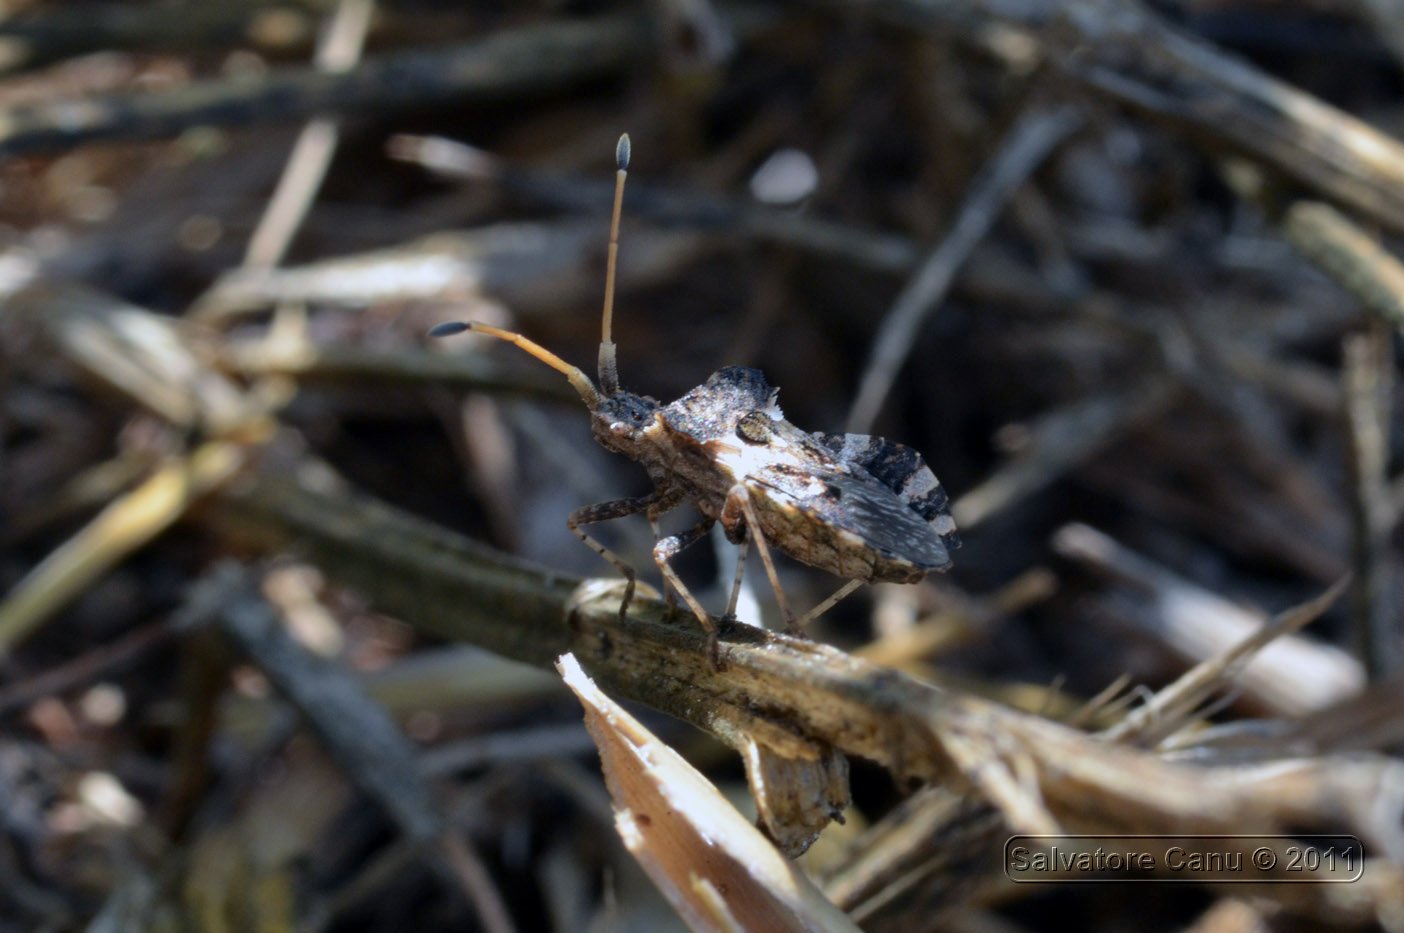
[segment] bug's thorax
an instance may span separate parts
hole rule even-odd
[[[669,429],[698,443],[717,441],[739,441],[737,431],[748,419],[783,418],[777,403],[777,391],[768,384],[760,370],[733,366],[717,371],[704,382],[664,408],[662,413]]]
[[[723,496],[746,472],[751,459],[768,460],[767,449],[771,440],[768,425],[783,418],[776,400],[776,393],[758,370],[730,366],[713,374],[706,382],[666,405],[651,397],[620,390],[601,397],[592,414],[592,432],[601,445],[647,466],[651,475],[661,471],[690,490],[692,496]]]

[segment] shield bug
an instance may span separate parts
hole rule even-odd
[[[614,565],[626,578],[621,618],[633,596],[636,573],[630,565],[583,530],[582,526],[644,513],[657,534],[659,516],[690,501],[703,517],[692,529],[657,539],[652,556],[668,586],[682,598],[707,632],[716,658],[716,623],[675,573],[670,560],[720,522],[729,540],[741,547],[726,616],[734,614],[747,545],[754,540],[780,607],[792,631],[815,618],[866,581],[917,582],[930,572],[947,570],[959,539],[944,490],[916,450],[875,436],[807,433],[786,421],[778,405],[778,392],[756,368],[725,367],[671,404],[622,390],[619,384],[612,316],[622,196],[631,147],[626,133],[616,148],[617,173],[611,222],[596,386],[584,372],[522,335],[475,322],[439,324],[428,333],[435,338],[471,330],[508,341],[565,375],[590,411],[593,436],[604,446],[643,465],[655,488],[647,495],[586,506],[571,513],[566,524],[584,543]],[[771,556],[770,547],[848,581],[798,620],[790,611]]]

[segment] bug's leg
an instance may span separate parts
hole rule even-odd
[[[582,507],[571,513],[567,520],[567,526],[585,545],[615,566],[626,579],[625,591],[620,607],[620,617],[622,621],[632,600],[635,588],[636,571],[615,553],[582,530],[579,526],[622,518],[650,510],[661,499],[656,492],[646,496],[614,500]]]
[[[653,547],[653,558],[668,585],[679,595],[709,632],[715,630],[715,625],[710,616],[678,576],[670,562],[676,555],[705,536],[715,522],[714,518],[704,518],[697,525],[681,533],[662,538]]]
[[[858,579],[848,581],[835,592],[806,613],[793,623],[793,632],[798,632],[830,609],[861,586],[865,581]]]
[[[676,489],[655,490],[655,502],[646,509],[646,517],[653,535],[656,545],[664,539],[659,522],[660,516],[677,506],[684,497],[681,491]],[[674,615],[677,611],[677,594],[665,572],[663,584],[663,593],[669,616]]]
[[[709,639],[709,652],[715,664],[717,657],[717,632],[715,623],[705,609],[682,581],[670,564],[673,557],[705,536],[715,522],[714,518],[705,518],[687,531],[660,539],[653,549],[653,558],[667,584],[683,599],[706,631]]]
[[[677,595],[668,577],[664,574],[662,594],[666,604],[667,610],[670,616],[675,613],[677,606]],[[647,516],[648,522],[655,541],[655,560],[656,562],[657,547],[664,539],[658,517],[650,510]]]
[[[668,615],[672,616],[678,612],[678,590],[674,589],[673,582],[668,576],[667,571],[663,571],[663,602],[668,603]],[[658,525],[658,516],[649,511],[649,527],[653,532],[653,561],[657,564],[658,556],[658,547],[666,540],[663,534],[663,530]],[[670,537],[682,537],[679,535],[674,535]],[[688,547],[685,543],[683,547]]]
[[[747,540],[754,540],[767,575],[788,629],[793,627],[794,619],[778,577],[768,544],[761,530],[749,492],[744,484],[736,484],[728,493],[721,515],[725,528],[734,528],[737,522],[744,518],[746,528]]]
[[[723,618],[729,620],[734,620],[739,598],[743,583],[745,564],[749,551],[749,537],[745,537],[737,546],[737,556],[736,567],[732,586]]]

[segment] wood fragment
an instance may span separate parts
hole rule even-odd
[[[186,52],[200,48],[224,49],[245,42],[269,52],[290,51],[309,43],[314,30],[314,13],[304,4],[282,0],[255,0],[244,4],[198,4],[173,17],[167,9],[94,2],[75,2],[56,7],[15,11],[0,22],[0,41],[7,50],[3,70],[29,69],[74,56],[110,50],[162,50]]]
[[[65,354],[93,378],[109,385],[172,424],[187,428],[201,426],[217,433],[227,432],[253,415],[242,392],[222,376],[211,371],[192,350],[176,325],[168,318],[97,291],[68,283],[42,282],[0,299],[0,307],[22,318],[40,322]]]
[[[174,458],[134,490],[114,500],[86,526],[38,564],[0,601],[0,658],[5,655],[105,572],[179,520],[194,502],[234,477],[245,464],[246,452],[241,445],[223,441],[209,441],[186,456]]]
[[[1389,763],[1348,764],[1324,758],[1295,779],[1304,782],[1286,797],[1261,793],[1255,782],[1270,775],[1220,775],[1093,739],[1056,724],[858,661],[830,647],[746,627],[724,631],[721,646],[725,670],[714,668],[704,631],[686,619],[668,622],[663,604],[638,596],[625,619],[619,619],[617,587],[578,591],[576,580],[517,561],[363,498],[311,490],[290,477],[258,474],[208,507],[207,518],[238,539],[268,545],[299,541],[304,554],[332,577],[352,583],[385,610],[409,619],[422,631],[470,641],[510,657],[541,665],[570,650],[603,688],[683,718],[725,739],[743,728],[764,742],[823,744],[879,762],[904,783],[960,780],[989,802],[1000,805],[1012,825],[1046,825],[1033,815],[1043,808],[1059,820],[1094,826],[1112,817],[1119,825],[1244,832],[1280,825],[1311,825],[1325,816],[1314,809],[1319,798],[1297,795],[1326,777],[1355,786],[1351,800],[1372,800],[1371,782],[1392,780]],[[1404,851],[1404,838],[1377,832],[1379,817],[1347,812],[1348,824]],[[961,745],[954,755],[946,745],[950,738]]]
[[[1395,513],[1389,501],[1386,472],[1389,457],[1395,363],[1392,331],[1379,323],[1366,332],[1345,338],[1343,385],[1351,502],[1353,559],[1355,575],[1352,598],[1357,647],[1369,678],[1378,679],[1397,671],[1404,655],[1400,647],[1390,550]]]
[[[562,677],[586,708],[586,724],[598,747],[615,810],[615,824],[625,843],[666,896],[693,929],[844,931],[857,929],[724,798],[713,785],[598,688],[569,653],[558,662]]]
[[[247,312],[290,303],[360,309],[377,304],[412,301],[457,303],[488,298],[527,313],[534,307],[558,305],[563,295],[593,293],[599,288],[593,261],[606,236],[596,221],[563,221],[551,223],[498,223],[467,231],[442,231],[396,246],[277,269],[236,268],[225,272],[194,305],[194,318],[215,326]],[[684,234],[656,235],[630,248],[621,261],[621,281],[636,285],[659,281],[699,251],[699,238]]]
[[[249,241],[244,261],[245,267],[266,268],[279,265],[320,188],[338,143],[339,129],[337,120],[319,115],[305,125],[299,135],[276,187]],[[314,66],[329,73],[343,73],[351,69],[359,59],[375,8],[375,0],[340,0],[327,23],[315,56]]]
[[[1054,536],[1054,548],[1064,555],[1089,564],[1144,590],[1152,598],[1152,612],[1138,616],[1138,622],[1185,657],[1199,663],[1221,655],[1259,630],[1262,621],[1240,607],[1180,577],[1095,530],[1083,525],[1068,525]],[[1244,696],[1281,715],[1301,715],[1357,692],[1365,683],[1359,663],[1339,649],[1298,636],[1281,636],[1261,651],[1235,679]]]
[[[1005,202],[1051,152],[1082,125],[1077,111],[1069,107],[1035,107],[1026,112],[1002,140],[992,160],[982,169],[956,214],[954,223],[935,250],[925,259],[887,313],[875,336],[866,368],[846,423],[848,433],[868,433],[913,343],[920,326],[946,294],[958,270],[992,226]]]
[[[0,718],[12,713],[17,709],[48,696],[55,696],[75,689],[132,662],[146,652],[163,644],[171,638],[172,632],[164,623],[154,623],[129,632],[110,643],[96,647],[72,660],[34,676],[8,683],[0,691]]]
[[[952,505],[952,513],[960,528],[973,528],[1051,483],[1103,449],[1121,434],[1155,417],[1174,401],[1179,391],[1172,379],[1152,378],[1133,390],[1081,400],[1042,415],[1031,428],[1028,442],[1017,455],[977,486],[961,495]]]
[[[76,100],[59,100],[0,108],[0,157],[66,149],[99,139],[147,139],[171,136],[191,126],[226,126],[309,117],[319,113],[350,113],[375,109],[421,107],[451,98],[464,103],[487,103],[565,85],[618,70],[639,61],[639,50],[648,47],[647,24],[641,19],[616,17],[534,25],[433,51],[412,50],[370,58],[345,73],[332,74],[314,69],[289,69],[265,75],[201,82],[177,89]]]
[[[1111,741],[1151,744],[1178,728],[1214,690],[1229,686],[1253,656],[1277,639],[1300,629],[1318,618],[1333,605],[1344,591],[1348,581],[1344,579],[1316,598],[1279,614],[1243,640],[1217,656],[1205,660],[1156,693],[1150,701],[1135,709],[1114,726],[1102,732],[1102,736]]]
[[[1404,145],[1359,120],[1174,27],[1141,3],[1130,0],[980,0],[970,3],[887,0],[877,8],[885,16],[909,28],[913,23],[953,30],[973,39],[994,25],[1014,29],[1022,41],[1031,41],[1064,73],[1088,89],[1132,110],[1161,119],[1205,145],[1246,154],[1297,182],[1404,233]],[[816,5],[845,9],[867,8],[850,0],[816,0]]]
[[[798,214],[733,198],[705,195],[631,181],[625,204],[630,216],[650,221],[662,227],[742,235],[760,242],[788,246],[820,256],[829,256],[879,271],[908,273],[920,258],[915,241],[897,234],[858,227],[812,213]],[[402,136],[391,140],[391,155],[447,177],[494,185],[524,200],[561,209],[602,213],[610,208],[614,187],[595,178],[559,176],[512,165],[463,143],[441,138]]]
[[[909,627],[885,635],[855,650],[854,655],[880,665],[900,666],[905,662],[928,657],[940,650],[949,648],[985,633],[1000,619],[1015,614],[1052,596],[1057,591],[1057,580],[1049,570],[1040,567],[1030,569],[1006,584],[990,596],[977,599],[954,598],[955,605],[941,610]]]
[[[230,636],[304,716],[350,779],[374,799],[408,839],[434,855],[431,862],[461,886],[474,905],[485,928],[495,933],[509,933],[514,929],[505,906],[481,862],[458,831],[450,827],[419,770],[414,747],[380,706],[368,698],[353,677],[339,665],[317,656],[298,643],[280,622],[270,606],[255,592],[249,591],[242,574],[235,570],[209,579],[208,586],[224,591],[213,620]]]
[[[242,652],[249,653],[278,690],[287,697],[324,740],[330,753],[341,762],[349,776],[381,804],[401,831],[421,844],[437,837],[444,828],[443,817],[413,765],[415,754],[408,740],[379,706],[365,696],[356,682],[338,665],[314,654],[295,640],[261,596],[250,589],[241,572],[234,571],[213,577],[205,584],[223,589],[223,597],[210,602],[218,607],[213,621],[236,642]]]
[[[1340,285],[1359,298],[1364,306],[1384,319],[1396,330],[1404,331],[1404,265],[1356,224],[1331,205],[1313,201],[1297,201],[1287,208],[1280,223],[1284,237]]]

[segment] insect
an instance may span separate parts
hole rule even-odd
[[[739,546],[737,569],[724,618],[734,615],[747,546],[754,541],[779,605],[792,632],[817,617],[866,581],[917,582],[930,572],[947,570],[960,540],[941,485],[916,450],[879,437],[805,432],[786,421],[778,404],[778,393],[757,369],[735,366],[719,369],[702,384],[670,404],[620,389],[612,317],[622,195],[631,150],[627,133],[619,140],[596,387],[584,372],[524,336],[474,321],[440,324],[428,333],[435,338],[474,330],[510,342],[564,374],[590,411],[593,436],[605,447],[643,465],[655,489],[647,495],[584,506],[568,516],[568,529],[621,572],[627,581],[620,609],[622,619],[634,594],[636,574],[630,565],[583,530],[582,526],[644,513],[658,538],[651,555],[671,591],[678,593],[707,632],[714,661],[718,658],[716,623],[670,566],[673,558],[720,522],[729,541]],[[847,580],[837,591],[798,619],[791,613],[771,556],[771,548]],[[703,518],[681,534],[659,537],[658,517],[689,501]]]

